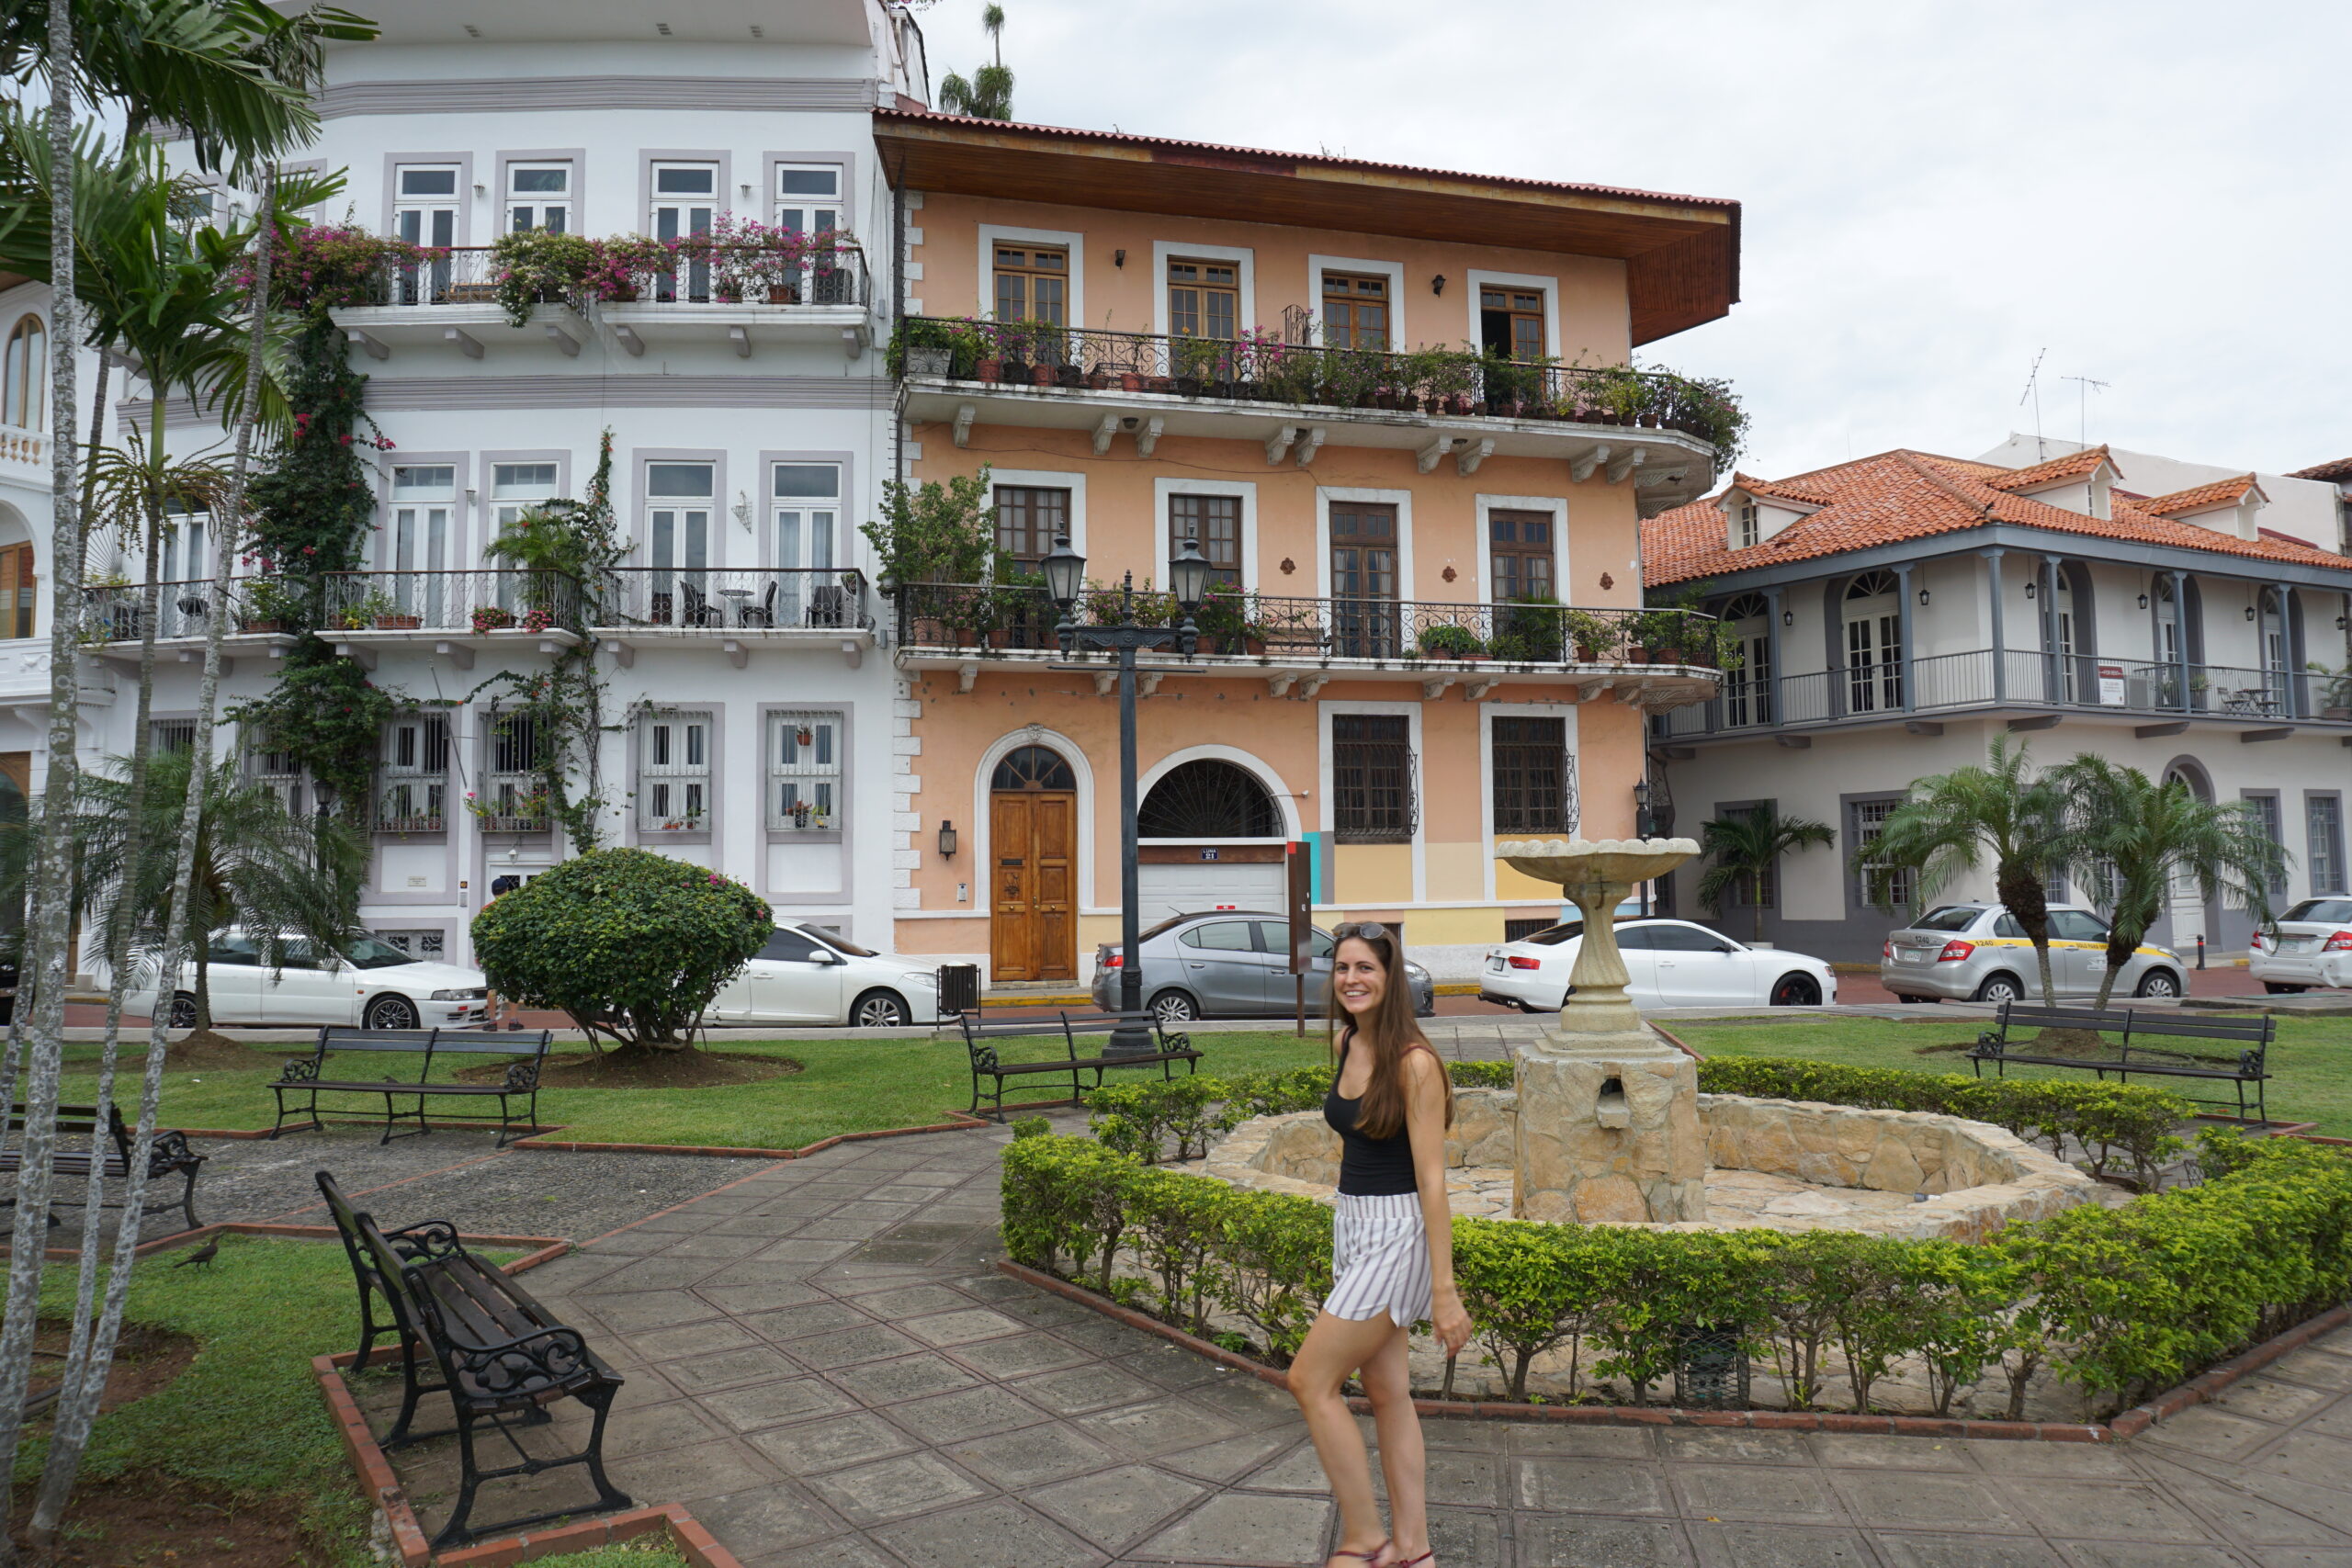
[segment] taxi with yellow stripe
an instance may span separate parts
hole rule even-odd
[[[1889,934],[1882,948],[1881,982],[1904,1002],[2039,1000],[2041,991],[2037,956],[2021,923],[2004,906],[1989,903],[1952,903],[1937,906],[1911,924]],[[2107,972],[2108,922],[2089,908],[2071,905],[2049,905],[2050,949],[2054,993],[2059,999],[2096,998]],[[2112,998],[2175,999],[2186,993],[2186,964],[2170,950],[2144,942],[2136,949],[2109,992]]]

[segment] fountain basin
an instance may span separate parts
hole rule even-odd
[[[2124,1203],[2130,1198],[1996,1126],[1944,1115],[1699,1093],[1695,1102],[1710,1163],[1703,1175],[1705,1218],[1658,1223],[1634,1218],[1598,1220],[1673,1231],[1770,1228],[1790,1232],[1827,1229],[1903,1238],[1981,1241],[2006,1224],[2044,1217],[2079,1203]],[[1252,1119],[1213,1146],[1199,1169],[1238,1187],[1292,1193],[1329,1201],[1335,1190],[1340,1143],[1317,1111]],[[1519,1094],[1513,1089],[1463,1089],[1456,1093],[1456,1120],[1447,1144],[1449,1200],[1456,1214],[1511,1219]]]

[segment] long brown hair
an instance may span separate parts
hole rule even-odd
[[[1406,1124],[1406,1100],[1403,1059],[1409,1048],[1429,1044],[1417,1021],[1401,949],[1393,933],[1375,921],[1343,924],[1334,930],[1333,971],[1326,1003],[1326,1017],[1334,1030],[1346,1017],[1355,1028],[1351,1043],[1367,1050],[1373,1065],[1370,1079],[1359,1104],[1357,1128],[1369,1137],[1385,1138],[1396,1135]],[[1337,981],[1338,945],[1351,940],[1367,945],[1387,978],[1384,992],[1367,1021],[1347,1011],[1340,1000]],[[1451,1126],[1454,1104],[1449,1077],[1440,1072],[1444,1089],[1444,1125]]]

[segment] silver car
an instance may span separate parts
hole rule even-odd
[[[2021,924],[2004,907],[1984,902],[1941,905],[1886,938],[1882,953],[1881,982],[1905,1002],[1966,1000],[1992,1003],[2039,1000],[2041,987],[2037,957]],[[2077,1000],[2096,998],[2105,976],[2109,923],[2089,909],[2069,905],[2049,907],[2050,945],[2053,988],[2058,998]],[[2171,950],[2143,942],[2117,978],[2110,996],[2171,999],[2185,994],[2186,966]]]
[[[1138,953],[1144,1004],[1166,1024],[1213,1017],[1282,1017],[1295,1014],[1297,977],[1288,973],[1288,921],[1283,915],[1259,911],[1222,910],[1176,917],[1139,932]],[[1102,943],[1097,948],[1091,994],[1096,1007],[1110,1011],[1119,1005],[1124,956],[1117,943]],[[1317,927],[1313,948],[1314,973],[1306,977],[1306,1011],[1320,1017],[1329,986],[1333,939]],[[1406,970],[1417,1014],[1426,1017],[1434,1013],[1434,984],[1425,968],[1408,961]]]

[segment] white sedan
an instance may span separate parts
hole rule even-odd
[[[206,955],[206,984],[213,1021],[253,1025],[356,1025],[377,1029],[478,1027],[486,1018],[486,981],[481,971],[437,962],[420,961],[375,937],[361,936],[322,961],[306,941],[287,941],[276,967],[266,963],[254,939],[239,930],[216,932]],[[195,974],[184,966],[169,1020],[172,1027],[189,1028],[196,1022]],[[126,998],[126,1010],[151,1013],[156,998],[153,974]]]
[[[2249,973],[2271,993],[2299,992],[2314,987],[2352,987],[2352,896],[2309,898],[2287,909],[2267,930],[2255,932],[2250,942]]]
[[[915,960],[874,953],[826,930],[800,922],[777,926],[761,951],[719,993],[704,1014],[707,1022],[809,1026],[887,1027],[935,1022],[938,1016],[935,969]]]
[[[1614,933],[1628,973],[1630,1000],[1643,1008],[1775,1006],[1818,1006],[1836,1000],[1836,976],[1827,963],[1794,953],[1747,946],[1711,929],[1680,919],[1619,919]],[[1536,1012],[1557,1010],[1564,1002],[1582,940],[1582,921],[1569,921],[1489,950],[1481,977],[1480,999]]]

